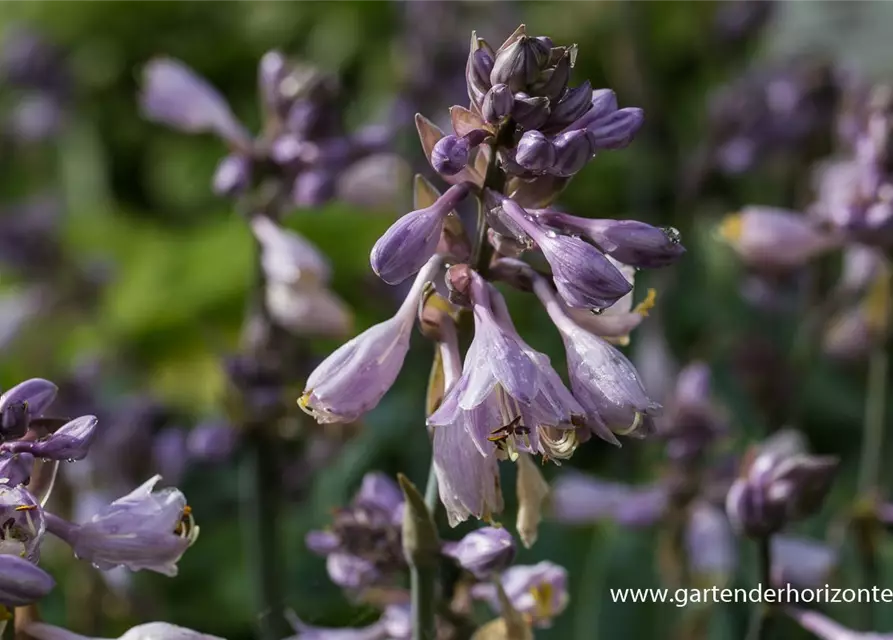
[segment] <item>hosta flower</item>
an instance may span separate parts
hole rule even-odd
[[[814,221],[804,215],[791,211],[768,207],[753,206],[744,208],[741,212],[727,216],[720,225],[719,234],[730,245],[746,264],[760,269],[792,269],[803,265],[813,258],[839,245],[839,239],[831,233],[818,228]]]
[[[131,493],[113,502],[84,524],[73,524],[51,514],[47,514],[47,527],[49,531],[69,544],[77,557],[90,562],[99,569],[105,571],[120,566],[136,571],[145,569],[171,576],[177,575],[177,563],[183,554],[196,540],[199,532],[183,494],[175,488],[166,488],[156,492],[154,488],[162,476],[155,476]]]
[[[562,235],[541,226],[519,205],[510,199],[503,199],[501,205],[505,216],[537,244],[552,268],[552,276],[559,293],[569,306],[602,310],[612,305],[631,291],[633,287],[624,276],[608,259],[605,255],[593,246],[574,236]]]
[[[550,502],[552,519],[562,523],[579,525],[590,524],[605,520],[612,521],[629,528],[647,527],[656,523],[663,517],[668,505],[668,493],[666,487],[656,484],[639,487],[605,480],[570,471],[558,477],[552,485]]]
[[[816,588],[824,586],[830,579],[839,559],[837,550],[826,542],[807,538],[782,535],[774,535],[771,540],[772,572],[773,584],[779,586],[791,584],[801,588]]]
[[[7,440],[22,437],[29,427],[31,419],[42,415],[52,402],[58,391],[57,386],[50,381],[39,378],[34,378],[22,382],[0,395],[0,440]]]
[[[223,640],[222,638],[202,633],[189,629],[164,622],[153,622],[139,625],[130,629],[117,639],[120,640]],[[100,638],[91,638],[71,632],[63,628],[44,623],[39,622],[29,624],[25,630],[29,636],[35,640],[104,640]]]
[[[0,553],[0,605],[7,607],[20,607],[36,602],[48,594],[55,587],[55,582],[51,576],[41,569],[27,560],[16,555]]]
[[[398,485],[388,477],[379,473],[368,473],[364,478],[360,489],[349,506],[335,511],[330,529],[311,531],[304,540],[311,551],[326,558],[329,577],[336,584],[347,589],[357,589],[389,581],[406,567],[401,542],[401,531],[404,507],[404,496]]]
[[[552,458],[568,458],[576,444],[574,421],[583,416],[583,410],[563,384],[546,356],[531,349],[515,331],[499,294],[474,273],[471,284],[475,329],[474,339],[467,352],[462,375],[449,391],[437,411],[429,417],[428,424],[436,429],[463,425],[483,456],[491,456],[497,448],[501,454],[515,460],[519,451],[545,454]]]
[[[765,441],[757,452],[742,469],[741,475],[732,485],[727,495],[726,506],[729,518],[738,530],[754,537],[765,536],[777,532],[785,525],[810,515],[819,509],[828,492],[836,472],[838,460],[831,456],[813,456],[805,453],[805,446],[800,435],[792,431],[780,431]]]
[[[0,453],[0,483],[13,487],[20,485],[26,485],[29,483],[34,463],[34,457],[30,454],[26,453],[18,454]]]
[[[574,396],[586,410],[591,425],[605,425],[616,434],[642,437],[654,432],[654,417],[660,413],[661,407],[649,398],[632,363],[619,351],[604,340],[588,332],[571,320],[544,279],[538,277],[534,283],[534,289],[561,334],[566,348],[571,386]],[[596,431],[597,436],[604,437],[603,431]]]
[[[410,608],[408,604],[393,604],[386,607],[380,619],[368,626],[356,628],[342,627],[338,628],[313,626],[304,622],[292,613],[289,618],[296,635],[290,637],[285,640],[408,640],[412,635],[412,625]]]
[[[295,232],[282,227],[266,216],[257,215],[250,220],[251,229],[261,248],[261,264],[266,277],[271,281],[291,285],[318,283],[328,283],[331,276],[331,267],[329,261],[316,246]]]
[[[577,217],[552,210],[537,211],[537,220],[555,227],[583,234],[590,239],[604,252],[620,262],[639,268],[656,268],[671,265],[680,259],[685,252],[676,229],[655,227],[646,223],[634,220],[594,219]]]
[[[66,423],[56,431],[37,441],[28,441],[22,440],[3,443],[0,447],[0,452],[17,454],[26,453],[36,457],[54,460],[67,460],[71,461],[80,460],[86,456],[95,437],[98,420],[95,416],[82,416]]]
[[[548,561],[544,561],[534,565],[524,565],[514,566],[505,571],[500,578],[505,593],[514,608],[534,625],[542,628],[550,626],[553,618],[561,614],[569,602],[569,596],[567,584],[567,573],[565,569]],[[486,600],[495,610],[499,611],[499,603],[494,585],[482,583],[472,587],[472,596]]]
[[[418,302],[423,288],[440,267],[440,260],[434,256],[419,273],[412,288],[394,317],[372,327],[340,347],[313,371],[307,379],[305,391],[298,402],[301,408],[321,423],[344,422],[353,421],[376,406],[395,381],[409,348],[410,337],[418,309]]]
[[[473,574],[483,581],[493,574],[503,571],[511,565],[517,552],[513,537],[506,529],[499,527],[483,527],[468,534],[458,542],[445,543],[443,553],[457,562],[460,566]]]
[[[46,527],[45,514],[31,493],[21,486],[11,486],[7,484],[0,484],[0,557],[6,554],[22,557],[32,562],[38,562],[41,541]]]
[[[451,187],[429,207],[408,213],[395,222],[376,243],[372,249],[370,259],[373,271],[388,284],[397,284],[417,272],[434,254],[441,237],[445,219],[468,194],[469,190],[468,185],[460,184]]]

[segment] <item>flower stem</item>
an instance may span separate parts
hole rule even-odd
[[[436,636],[435,615],[436,587],[436,577],[437,571],[435,567],[426,567],[411,565],[410,570],[411,596],[411,603],[413,615],[413,631],[412,636],[413,640],[434,640]]]
[[[869,363],[868,384],[864,416],[860,471],[858,489],[859,495],[864,497],[875,492],[877,487],[882,451],[882,442],[885,423],[887,380],[889,364],[887,350],[882,346],[872,352]]]
[[[752,613],[747,633],[746,640],[764,640],[768,637],[769,620],[771,616],[771,609],[764,603],[755,603]],[[760,582],[763,589],[769,588],[771,584],[771,568],[772,564],[771,553],[771,535],[761,536],[757,541]]]

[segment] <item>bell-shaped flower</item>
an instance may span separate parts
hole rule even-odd
[[[586,410],[591,424],[605,425],[614,433],[636,437],[643,437],[654,432],[654,419],[661,411],[660,405],[649,398],[634,366],[622,353],[602,339],[590,333],[575,323],[564,311],[562,306],[544,278],[538,278],[533,282],[535,291],[561,335],[566,349],[571,388],[575,397]]]
[[[551,210],[538,211],[537,219],[544,223],[562,229],[579,233],[587,237],[604,252],[620,262],[638,268],[657,268],[670,265],[678,261],[685,252],[677,230],[670,227],[657,227],[635,220],[593,219],[578,217]]]
[[[149,62],[144,69],[142,93],[140,99],[142,110],[147,118],[189,133],[214,133],[233,146],[245,151],[251,147],[251,137],[233,114],[225,99],[205,80],[180,61],[168,58],[159,58]]]
[[[429,207],[408,213],[395,222],[376,243],[371,251],[370,260],[372,268],[381,279],[390,284],[398,284],[418,271],[435,253],[444,225],[444,220],[467,195],[469,191],[465,183],[451,187]]]
[[[651,526],[662,518],[668,506],[668,493],[666,487],[658,484],[639,487],[601,479],[572,471],[561,475],[553,482],[550,495],[550,517],[557,522],[574,525],[586,525],[604,521],[612,521],[624,527],[633,529]]]
[[[542,628],[549,627],[553,619],[563,612],[569,601],[569,595],[567,581],[567,570],[546,560],[535,565],[524,565],[514,566],[505,571],[500,579],[507,598],[518,612],[531,621],[533,625]],[[472,596],[486,601],[498,612],[499,601],[494,584],[479,583],[472,588]]]
[[[669,401],[668,410],[659,425],[661,435],[667,442],[667,454],[669,458],[684,463],[697,458],[704,453],[707,447],[727,430],[727,419],[723,412],[714,403],[711,396],[711,374],[709,366],[703,362],[691,362],[678,373],[675,389]]]
[[[0,484],[5,484],[12,487],[20,485],[27,485],[30,481],[32,470],[34,463],[34,457],[29,453],[13,454],[0,452]]]
[[[537,244],[552,268],[552,276],[560,295],[570,307],[604,310],[632,291],[632,285],[601,251],[577,237],[559,234],[540,225],[520,205],[509,199],[504,199],[501,204],[505,216]]]
[[[516,555],[516,545],[513,537],[504,527],[483,527],[468,534],[458,542],[444,543],[443,553],[454,560],[464,569],[470,572],[479,579],[485,580],[495,573],[500,573],[511,565]]]
[[[42,415],[52,402],[58,392],[58,387],[50,381],[39,378],[34,378],[22,382],[0,395],[0,440],[7,440],[22,437],[29,427],[31,419]]]
[[[117,640],[224,640],[223,638],[206,634],[164,622],[150,622],[133,627],[123,634]],[[40,622],[28,624],[25,630],[29,637],[35,640],[105,640],[100,638],[92,638],[71,632],[63,628]]]
[[[182,555],[196,540],[199,532],[183,494],[173,487],[153,491],[161,476],[155,476],[131,493],[113,502],[98,513],[88,522],[80,525],[72,524],[52,514],[47,514],[47,527],[49,531],[69,544],[78,558],[88,561],[101,570],[106,571],[122,565],[133,571],[151,570],[171,577],[177,575],[177,563]]]
[[[0,605],[7,607],[21,607],[35,602],[46,596],[55,587],[55,582],[49,574],[24,558],[14,555],[0,553]]]
[[[764,206],[750,206],[743,209],[738,213],[727,216],[720,225],[719,234],[733,249],[747,265],[764,270],[786,270],[801,267],[816,256],[839,246],[840,239],[832,233],[820,229],[813,220],[797,212]]]
[[[829,490],[835,475],[838,462],[837,458],[829,456],[813,456],[805,453],[805,445],[797,432],[786,430],[777,433],[765,441],[755,455],[750,457],[742,469],[741,476],[731,485],[726,500],[726,508],[731,521],[739,531],[753,537],[766,536],[775,533],[788,524],[807,517],[820,508]]]
[[[37,441],[20,440],[3,443],[0,447],[0,453],[9,453],[16,454],[27,453],[39,458],[74,461],[83,459],[87,454],[96,434],[98,419],[90,415],[77,418],[68,422],[54,432],[42,439]]]
[[[441,267],[440,259],[433,257],[419,273],[409,293],[394,317],[372,327],[343,345],[318,366],[307,379],[305,390],[298,402],[301,408],[321,423],[351,422],[375,407],[395,381],[409,348],[411,332],[418,310],[418,303],[424,286]]]
[[[46,527],[46,518],[44,512],[33,495],[22,486],[11,486],[7,484],[0,484],[0,557],[6,554],[19,556],[36,563],[39,558],[40,546]]]
[[[467,352],[462,375],[446,395],[441,406],[428,418],[428,425],[437,428],[463,424],[482,455],[491,456],[495,450],[515,461],[519,451],[544,454],[551,458],[569,458],[576,444],[575,425],[583,416],[583,410],[563,384],[546,356],[530,348],[519,336],[513,326],[500,296],[477,273],[472,273],[470,286],[475,328],[474,338]]]
[[[295,232],[282,227],[266,216],[253,216],[250,222],[251,229],[261,248],[261,266],[268,281],[289,285],[306,285],[312,283],[326,283],[330,280],[331,268],[329,261],[316,246]]]
[[[295,286],[271,281],[267,283],[265,301],[272,320],[278,325],[299,336],[319,336],[342,338],[351,334],[353,330],[353,314],[344,301],[325,286]]]

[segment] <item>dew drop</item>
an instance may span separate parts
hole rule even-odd
[[[553,239],[558,237],[558,233],[555,231],[550,229],[546,231],[546,236]]]
[[[671,226],[667,226],[661,228],[667,237],[673,244],[677,244],[681,242],[681,234],[677,228]]]

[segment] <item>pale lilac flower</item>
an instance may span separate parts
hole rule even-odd
[[[685,537],[686,554],[691,570],[700,577],[711,580],[713,584],[725,584],[732,577],[737,566],[737,542],[725,512],[721,509],[699,498],[689,507],[689,518],[686,526]]]
[[[812,219],[793,211],[763,206],[744,207],[741,212],[727,216],[720,225],[719,234],[749,266],[765,270],[780,269],[792,269],[802,266],[814,257],[839,246],[840,240],[833,233],[820,229]]]
[[[48,594],[55,587],[55,582],[50,575],[24,558],[14,555],[0,553],[0,605],[7,607],[20,607],[36,602]]]
[[[41,440],[35,441],[21,440],[3,443],[0,447],[0,453],[11,453],[16,454],[27,453],[39,458],[74,461],[83,459],[87,454],[96,434],[98,419],[94,416],[82,416],[66,423],[61,427]]]
[[[504,570],[512,564],[516,553],[516,547],[513,537],[504,527],[483,527],[468,534],[458,542],[444,543],[443,553],[457,562],[461,567],[475,575],[478,579],[485,580],[493,574]]]
[[[143,73],[143,92],[141,96],[141,104],[146,117],[190,133],[213,132],[235,147],[244,150],[250,148],[251,140],[248,133],[235,117],[225,99],[208,83],[180,61],[168,58],[158,58],[147,64]]]
[[[270,281],[290,285],[307,284],[313,282],[328,283],[331,277],[331,269],[330,262],[316,246],[292,230],[285,229],[266,216],[259,215],[251,218],[250,226],[261,248],[261,264],[266,276]]]
[[[368,626],[357,628],[337,628],[312,626],[304,622],[292,613],[288,617],[296,635],[290,637],[285,640],[409,640],[412,634],[409,606],[401,604],[394,604],[386,607],[380,619]]]
[[[0,484],[0,557],[7,554],[22,557],[35,563],[39,560],[40,546],[46,527],[45,513],[33,495],[22,486],[11,486],[7,484]]]
[[[604,340],[588,332],[572,321],[564,311],[553,291],[541,277],[534,280],[534,289],[560,333],[566,348],[571,385],[574,396],[586,410],[591,426],[604,425],[617,434],[642,437],[654,432],[654,419],[661,411],[660,405],[649,398],[632,363],[619,351]],[[602,429],[595,433],[604,438]]]
[[[34,378],[22,382],[0,395],[0,439],[7,439],[22,437],[29,427],[31,419],[42,415],[54,399],[58,391],[57,386],[50,381],[39,378]]]
[[[553,618],[561,614],[569,602],[569,596],[567,584],[567,573],[565,569],[548,561],[544,561],[534,565],[521,565],[511,567],[502,574],[501,582],[509,601],[519,613],[530,619],[534,626],[542,628],[550,627]],[[500,609],[495,587],[490,584],[481,583],[472,587],[472,596],[485,600],[497,611]]]
[[[838,551],[823,541],[806,538],[782,535],[774,535],[771,540],[772,558],[772,579],[775,586],[791,584],[801,588],[816,588],[824,586],[830,578],[838,561]]]
[[[578,472],[569,472],[561,475],[553,482],[550,501],[552,519],[563,524],[584,525],[604,521],[613,521],[625,527],[636,528],[652,526],[662,518],[668,506],[668,492],[664,486],[656,484],[639,487],[588,476]]]
[[[152,491],[162,476],[155,476],[131,493],[113,502],[87,522],[80,525],[73,524],[51,514],[47,515],[48,530],[69,544],[78,558],[88,561],[101,570],[106,571],[119,566],[124,566],[133,571],[146,569],[174,577],[177,573],[177,563],[187,548],[196,541],[199,532],[183,494],[175,488],[166,488],[157,492]]]
[[[14,487],[20,485],[26,485],[29,483],[34,462],[34,457],[29,453],[16,454],[0,453],[0,483],[5,479],[8,485]]]
[[[505,216],[537,244],[552,268],[552,276],[560,295],[569,306],[602,310],[612,305],[631,291],[632,286],[619,270],[595,247],[574,236],[562,235],[542,227],[519,205],[507,197],[500,203]]]
[[[343,345],[332,354],[311,373],[307,380],[304,392],[298,402],[301,408],[321,423],[344,422],[353,421],[376,406],[395,381],[409,348],[411,331],[415,323],[420,295],[425,285],[441,267],[440,260],[434,256],[419,273],[412,288],[394,317],[372,327]]]
[[[893,634],[884,634],[856,631],[843,626],[821,613],[793,607],[786,607],[784,611],[803,628],[811,633],[820,640],[893,640]]]
[[[164,622],[152,622],[139,625],[130,629],[117,639],[119,640],[224,640],[223,638],[206,634]],[[35,640],[105,640],[101,638],[93,638],[74,633],[63,628],[39,622],[29,624],[26,628],[28,635]]]
[[[373,270],[381,279],[390,284],[398,284],[418,271],[434,254],[441,236],[445,219],[453,210],[470,192],[467,184],[458,184],[451,187],[429,207],[408,213],[395,222],[376,243],[371,251],[370,260]]]

